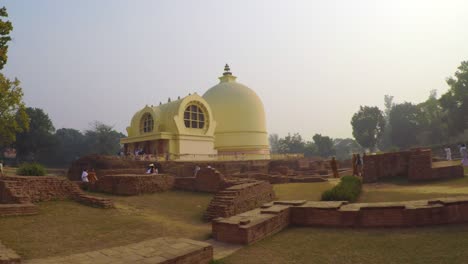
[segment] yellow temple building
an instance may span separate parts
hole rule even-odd
[[[220,83],[207,90],[202,97],[195,93],[168,103],[157,106],[147,106],[135,113],[127,129],[128,137],[121,140],[126,153],[134,153],[139,150],[148,155],[176,160],[205,160],[228,159],[269,159],[270,155],[264,108],[261,100],[255,92],[243,84],[236,82],[236,77],[232,75],[227,64],[223,76],[219,77]]]

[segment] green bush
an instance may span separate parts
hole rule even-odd
[[[353,176],[345,176],[341,178],[340,183],[331,189],[322,193],[321,201],[346,201],[355,202],[358,198],[361,192],[362,188],[362,183],[359,177]]]
[[[19,175],[26,176],[42,176],[46,174],[46,170],[45,170],[44,166],[38,163],[22,163],[17,170],[17,174]]]

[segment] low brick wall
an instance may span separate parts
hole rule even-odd
[[[204,216],[204,220],[211,220],[218,217],[228,217],[251,210],[260,206],[265,203],[275,200],[275,194],[270,183],[262,181],[256,181],[256,182],[240,184],[225,189],[217,193],[212,199]]]
[[[16,264],[21,263],[21,259],[16,252],[11,249],[10,249],[5,246],[0,242],[0,264]]]
[[[193,191],[197,191],[214,193],[218,191],[227,187],[226,180],[223,174],[213,168],[209,168],[205,167],[200,169],[195,177],[176,177],[175,182],[175,188],[180,190]]]
[[[113,203],[110,199],[92,196],[85,193],[74,183],[65,178],[53,176],[8,176],[0,178],[0,204],[27,204],[44,201],[72,199],[85,204],[88,205],[105,208],[109,208],[113,207]]]
[[[136,195],[146,193],[150,193],[161,192],[169,190],[173,188],[175,180],[173,176],[160,174],[154,175],[145,174],[141,175],[110,175],[99,178],[99,179],[94,185],[90,185],[91,189],[97,191],[114,194],[121,195]]]
[[[332,202],[280,201],[265,205],[261,208],[230,217],[215,219],[212,223],[213,237],[220,241],[232,243],[249,244],[257,241],[290,225],[299,226],[324,227],[357,227],[361,228],[378,227],[410,227],[445,224],[468,223],[468,196],[458,197],[415,201],[384,203],[361,203],[349,204],[340,201]]]
[[[38,207],[31,203],[27,203],[25,204],[0,204],[0,216],[10,216],[29,215],[33,215],[38,214]]]
[[[441,179],[445,179],[463,177],[463,167],[460,165],[450,165],[438,166],[436,161],[434,164],[432,161],[432,153],[430,149],[413,149],[409,151],[395,152],[372,155],[367,155],[364,157],[363,178],[363,182],[367,183],[379,181],[381,179],[399,177],[405,177],[410,181],[423,181]]]

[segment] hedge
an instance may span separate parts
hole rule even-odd
[[[325,191],[322,194],[321,201],[347,201],[354,202],[358,199],[362,189],[362,183],[361,179],[355,176],[345,176],[341,178],[340,183],[331,189]]]
[[[17,170],[17,174],[23,176],[42,176],[46,174],[46,170],[45,170],[44,166],[38,163],[22,163]]]

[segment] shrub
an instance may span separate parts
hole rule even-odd
[[[341,178],[340,183],[331,189],[325,191],[322,194],[321,201],[346,201],[355,202],[358,198],[361,192],[362,186],[361,179],[355,176],[345,176]]]
[[[26,176],[42,176],[46,174],[46,170],[45,170],[44,166],[38,163],[22,163],[17,170],[17,174],[19,175]]]

